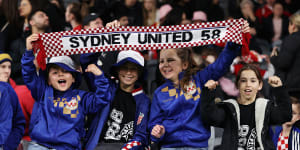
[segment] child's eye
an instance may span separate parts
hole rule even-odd
[[[175,59],[170,58],[168,59],[167,60],[168,63],[176,60],[173,60]]]
[[[252,83],[256,82],[256,80],[251,80]]]
[[[241,79],[240,82],[246,82],[246,80],[245,79]]]

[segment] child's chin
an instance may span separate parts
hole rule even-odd
[[[68,90],[70,88],[63,87],[59,87],[55,89],[58,91],[63,92],[64,92]]]

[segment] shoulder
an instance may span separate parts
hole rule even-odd
[[[149,103],[150,105],[150,100],[148,96],[145,94],[143,89],[141,88],[137,88],[139,89],[134,89],[136,90],[132,91],[132,95],[135,99],[136,101],[140,101],[144,103],[145,105],[145,103]]]
[[[157,94],[168,91],[169,89],[169,87],[170,83],[168,82],[166,82],[160,86],[155,90],[154,94]]]
[[[14,90],[10,84],[9,83],[0,81],[0,90],[3,91],[8,91],[9,92],[14,91]]]
[[[6,86],[10,86],[10,84],[9,83],[0,81],[0,85],[1,87],[4,86],[5,87]]]
[[[297,32],[293,33],[289,35],[285,38],[283,42],[288,43],[295,43],[295,44],[300,42],[298,42],[300,39],[300,31]]]

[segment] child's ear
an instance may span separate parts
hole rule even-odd
[[[259,90],[261,90],[263,86],[263,82],[262,80],[259,84]]]
[[[187,69],[189,64],[188,61],[184,62],[182,65],[182,69],[185,70]]]

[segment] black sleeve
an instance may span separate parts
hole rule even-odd
[[[202,121],[203,121],[205,125],[210,126],[222,127],[222,125],[225,120],[226,116],[224,108],[220,105],[215,104],[215,100],[214,102],[216,91],[214,90],[209,90],[208,88],[204,87],[201,97],[201,103],[200,108]]]
[[[299,45],[300,45],[298,41],[300,40],[296,36],[292,34],[293,35],[289,35],[283,42],[280,48],[280,51],[278,55],[276,56],[271,57],[271,63],[274,65],[276,72],[275,74],[285,81],[285,76],[286,75],[282,74],[288,72],[295,60],[297,56],[296,54],[298,50]]]
[[[287,91],[284,86],[280,86],[282,87],[272,88],[272,93],[274,94],[275,102],[274,104],[273,102],[270,108],[270,124],[278,125],[290,121],[292,118],[292,108],[289,96]]]

